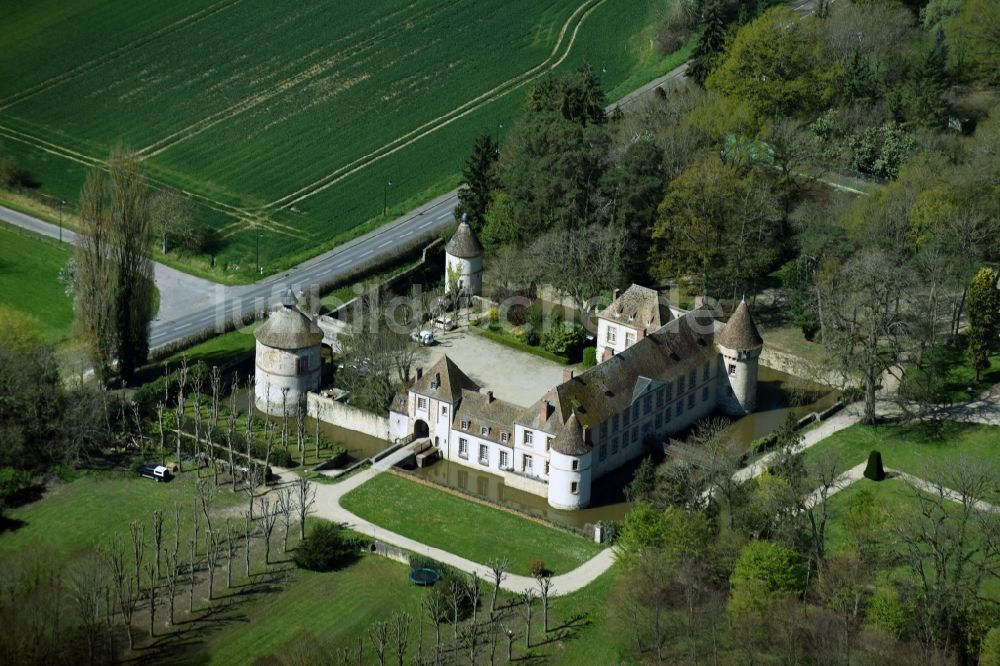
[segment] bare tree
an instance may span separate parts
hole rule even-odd
[[[286,386],[281,389],[282,401],[282,418],[281,441],[283,447],[286,452],[288,451],[288,438],[289,433],[288,420],[288,416],[287,395],[289,390]]]
[[[550,284],[562,295],[572,299],[577,309],[583,311],[591,298],[620,283],[624,271],[627,252],[625,235],[616,228],[595,225],[584,231],[575,229],[550,232],[538,238],[526,251],[529,260],[525,264],[533,281]]]
[[[265,549],[265,565],[269,565],[269,559],[271,538],[278,517],[279,509],[273,502],[269,503],[262,500],[263,507],[261,511],[261,516],[259,522],[264,539]]]
[[[296,507],[298,512],[300,532],[300,540],[305,540],[305,523],[315,501],[316,490],[314,484],[305,478],[300,478],[297,485]]]
[[[156,595],[157,583],[157,579],[158,575],[156,571],[157,567],[152,564],[147,564],[145,568],[147,573],[148,587],[149,613],[149,635],[152,640],[155,636]]]
[[[385,666],[385,654],[389,640],[389,622],[379,621],[374,623],[369,627],[368,632],[369,639],[375,650],[379,666]]]
[[[140,575],[145,546],[144,541],[144,526],[138,521],[132,521],[129,526],[130,535],[133,547],[134,585],[137,595],[141,587],[141,580]]]
[[[200,478],[201,474],[201,441],[202,421],[203,421],[201,409],[202,405],[202,391],[204,384],[204,378],[202,372],[197,372],[194,376],[193,385],[194,391],[192,404],[194,415],[194,447],[196,472],[196,476]]]
[[[306,411],[306,404],[304,395],[300,397],[296,402],[296,429],[297,441],[300,463],[305,464],[306,436],[306,425],[305,421]]]
[[[160,561],[163,536],[163,526],[164,518],[162,510],[155,510],[152,515],[152,534],[154,553],[155,572],[156,580],[160,580]]]
[[[244,536],[246,574],[249,579],[251,572],[251,547],[252,525],[249,513],[244,515],[244,528],[243,532]]]
[[[181,447],[182,441],[182,432],[185,420],[186,398],[186,389],[189,373],[188,359],[186,354],[182,354],[181,365],[178,372],[178,387],[177,406],[175,411],[176,425],[176,453],[178,469],[179,472],[183,471]]]
[[[480,578],[478,572],[474,570],[468,588],[468,597],[470,602],[473,624],[475,624],[477,620],[479,601],[481,595]]]
[[[261,466],[247,455],[247,469],[245,489],[248,499],[248,512],[252,521],[253,517],[253,509],[256,497],[256,488],[260,481],[260,479],[263,474]]]
[[[468,657],[470,666],[476,665],[479,642],[480,627],[477,623],[471,622],[463,627],[461,634],[462,643],[468,652]]]
[[[510,662],[514,659],[512,657],[513,645],[516,638],[516,634],[512,628],[505,625],[503,628],[507,642],[507,661]]]
[[[217,489],[211,484],[202,480],[198,480],[196,484],[197,500],[197,506],[204,518],[208,530],[212,530],[211,511]]]
[[[174,542],[172,551],[176,559],[179,552],[181,527],[181,506],[178,501],[174,501],[173,506],[174,528]]]
[[[127,570],[125,547],[120,537],[116,536],[112,538],[104,552],[105,560],[107,564],[118,607],[126,633],[130,650],[134,649],[134,639],[131,629],[131,623],[137,600],[136,596],[137,590],[134,583],[134,579]]]
[[[178,578],[178,568],[179,564],[176,550],[166,554],[166,566],[167,564],[166,577],[167,589],[169,601],[168,606],[168,624],[173,625],[175,616],[175,609],[176,589]]]
[[[101,600],[106,584],[106,565],[96,553],[90,552],[86,558],[76,561],[70,572],[71,591],[87,643],[88,663],[92,664],[95,658],[97,643],[101,628]]]
[[[293,498],[292,491],[287,485],[278,491],[277,500],[277,504],[281,514],[283,524],[282,545],[282,552],[287,554],[288,537],[290,529],[292,515],[295,505]]]
[[[509,560],[506,556],[501,558],[494,558],[488,561],[486,565],[490,568],[492,579],[492,583],[494,587],[491,598],[490,613],[493,614],[496,609],[496,602],[499,590],[503,581],[507,579],[507,573],[509,569]]]
[[[409,613],[403,612],[395,612],[391,617],[395,650],[397,657],[398,666],[403,666],[408,642],[409,631],[410,625],[413,619]]]
[[[529,588],[520,594],[522,610],[524,614],[526,626],[525,633],[525,650],[530,649],[531,642],[531,627],[533,606],[536,599],[535,591],[531,588]]]
[[[211,399],[211,411],[206,434],[210,458],[213,466],[214,484],[217,488],[219,484],[217,459],[213,437],[213,433],[218,423],[222,385],[221,372],[217,366],[213,366],[210,375]]]
[[[196,562],[196,542],[193,538],[189,540],[189,577],[188,581],[189,585],[189,590],[188,601],[189,599],[188,610],[189,614],[193,613],[194,607],[194,594],[196,582],[195,572]]]
[[[160,402],[156,405],[159,439],[159,447],[160,461],[161,465],[165,465],[165,433],[163,416],[164,418],[164,404]]]
[[[225,524],[226,528],[225,537],[225,545],[227,562],[226,579],[226,585],[227,589],[231,589],[232,585],[232,567],[235,554],[235,543],[233,537],[230,521],[227,519]]]
[[[435,663],[439,663],[441,652],[441,625],[446,609],[445,603],[443,595],[436,590],[432,590],[430,594],[421,601],[421,606],[425,613],[431,621],[435,630]]]
[[[238,388],[238,379],[234,378],[232,390],[230,397],[227,418],[227,426],[226,437],[231,478],[232,490],[236,491],[237,480],[234,459],[234,441],[237,422],[237,415],[236,395]]]
[[[487,627],[487,636],[489,641],[490,651],[490,662],[491,666],[495,664],[499,630],[499,621],[495,614],[491,613]]]
[[[196,555],[197,554],[199,539],[199,531],[200,517],[202,513],[197,498],[194,503],[192,512],[193,522],[193,542]]]
[[[546,568],[536,573],[535,578],[539,588],[540,596],[543,606],[543,632],[547,634],[548,630],[548,619],[549,597],[553,587],[553,573]]]
[[[215,570],[217,566],[220,553],[220,545],[217,535],[210,529],[206,529],[206,553],[209,582],[208,598],[210,602],[214,597],[214,586]]]

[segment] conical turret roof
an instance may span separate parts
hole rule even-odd
[[[763,340],[755,324],[744,299],[738,306],[726,325],[716,340],[720,346],[739,351],[748,351],[763,346]]]
[[[469,258],[478,257],[483,254],[483,248],[477,238],[475,233],[467,221],[467,217],[463,214],[463,218],[456,232],[449,241],[446,246],[446,251],[449,255],[460,258]]]
[[[589,449],[587,444],[584,430],[576,416],[574,411],[567,420],[564,426],[561,430],[553,439],[551,448],[555,451],[564,455],[577,456],[588,453]]]
[[[287,290],[282,299],[282,307],[271,313],[266,321],[255,333],[256,339],[266,346],[279,349],[290,350],[302,349],[320,344],[324,336],[323,332],[315,322],[297,308],[295,298],[291,290]]]

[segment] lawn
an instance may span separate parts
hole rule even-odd
[[[385,528],[435,547],[443,549],[479,563],[498,557],[508,556],[513,573],[528,574],[532,560],[539,559],[557,575],[572,570],[598,553],[602,547],[585,538],[542,525],[507,512],[473,502],[392,474],[381,474],[344,496],[342,506],[357,515]]]
[[[10,10],[0,30],[6,48],[0,56],[0,138],[47,194],[74,200],[87,166],[100,162],[119,141],[141,151],[154,181],[186,189],[196,198],[202,221],[220,231],[227,244],[217,257],[218,270],[250,280],[256,237],[248,228],[255,221],[262,227],[261,259],[268,272],[279,271],[454,186],[472,138],[480,132],[500,133],[511,126],[530,84],[550,71],[564,72],[590,62],[613,99],[674,66],[682,56],[660,56],[650,40],[666,9],[652,0],[493,0],[473,4],[430,0],[284,6],[260,0],[205,2],[186,0],[150,9],[119,0],[44,0]],[[206,267],[205,257],[195,257],[191,264]]]
[[[841,470],[845,470],[865,461],[872,450],[880,451],[885,467],[900,470],[922,478],[933,479],[935,466],[958,461],[963,456],[972,461],[995,462],[1000,454],[1000,427],[952,422],[943,422],[939,424],[891,424],[870,426],[857,424],[834,434],[802,453],[807,463],[828,452],[836,456]]]
[[[66,295],[64,287],[58,281],[59,272],[73,254],[69,245],[60,247],[56,241],[51,241],[0,225],[0,303],[36,318],[46,340],[55,343],[69,337],[73,316],[72,299]]]
[[[190,531],[191,515],[196,495],[194,474],[190,472],[182,474],[169,483],[158,483],[126,471],[115,472],[84,472],[72,482],[55,482],[45,493],[42,499],[4,512],[7,518],[23,523],[16,530],[0,532],[0,557],[21,552],[33,552],[38,548],[56,560],[62,560],[80,551],[106,544],[115,532],[127,538],[129,524],[133,519],[148,524],[154,510],[163,510],[165,517],[165,534],[173,535],[173,504],[178,502],[182,509],[182,529]],[[235,494],[220,490],[213,505],[221,509],[246,504],[245,493]]]

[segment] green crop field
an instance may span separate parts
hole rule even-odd
[[[428,0],[286,4],[261,0],[181,1],[151,5],[114,0],[41,0],[8,8],[0,33],[0,140],[46,194],[74,199],[87,168],[101,164],[113,146],[122,143],[140,151],[154,184],[182,187],[198,200],[201,220],[218,231],[225,245],[216,258],[219,269],[250,278],[256,226],[263,230],[262,262],[270,273],[322,250],[382,221],[384,203],[393,215],[453,186],[472,138],[481,131],[498,132],[516,119],[527,87],[541,76],[591,63],[613,99],[626,93],[629,87],[663,72],[674,62],[655,53],[651,36],[667,7],[652,0]]]

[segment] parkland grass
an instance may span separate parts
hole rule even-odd
[[[678,62],[656,52],[647,36],[661,18],[660,3],[649,0],[493,0],[471,4],[427,0],[286,7],[259,0],[204,2],[189,0],[148,8],[114,0],[98,6],[83,0],[45,0],[11,10],[0,29],[6,48],[0,56],[0,138],[46,193],[74,200],[87,168],[102,161],[119,141],[141,151],[154,184],[179,187],[193,193],[202,222],[215,228],[224,243],[212,269],[207,256],[184,259],[192,265],[236,279],[253,277],[256,236],[250,226],[262,229],[261,262],[269,274],[348,239],[359,228],[369,228],[454,185],[471,141],[478,132],[500,133],[514,123],[529,85],[547,72],[566,72],[586,62],[595,68],[612,100]]]
[[[50,241],[0,225],[0,303],[36,318],[46,340],[55,343],[69,336],[73,318],[73,308],[72,301],[58,280],[59,272],[73,254],[70,246],[59,246],[56,241]]]
[[[499,509],[482,505],[392,474],[381,474],[344,496],[341,501],[343,507],[363,518],[384,528],[482,564],[493,558],[508,556],[512,572],[525,575],[529,573],[532,560],[542,560],[547,568],[559,574],[572,570],[598,553],[602,547],[585,538],[542,525]]]

